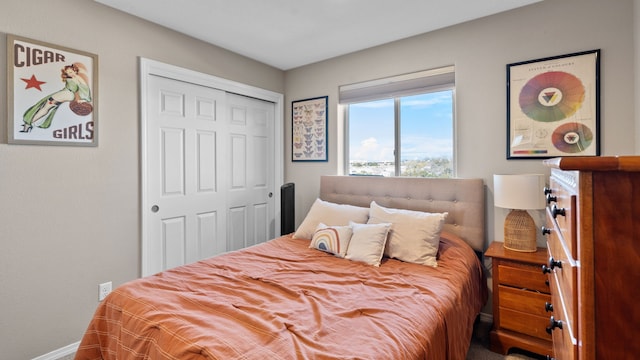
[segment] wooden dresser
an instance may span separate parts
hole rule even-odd
[[[640,156],[622,156],[618,157],[570,157],[545,160],[544,164],[552,169],[549,186],[545,191],[547,198],[547,219],[542,231],[546,235],[549,258],[542,271],[549,274],[551,298],[548,329],[552,333],[553,354],[548,354],[557,360],[578,359],[632,359],[640,357]]]

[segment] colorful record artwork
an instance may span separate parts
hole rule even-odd
[[[585,97],[585,88],[581,81],[575,76],[566,72],[554,71],[550,71],[538,75],[529,80],[523,87],[519,96],[519,100],[520,106],[524,114],[534,120],[542,122],[555,122],[566,118],[574,114],[581,106]]]
[[[586,126],[582,124],[574,122],[567,123],[560,126],[553,131],[551,138],[553,145],[559,150],[566,153],[580,153],[590,146],[593,140],[593,132]]]

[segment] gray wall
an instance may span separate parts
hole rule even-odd
[[[634,21],[640,0],[547,0],[539,4],[282,73],[278,70],[118,12],[89,0],[22,0],[3,3],[0,13],[0,67],[5,68],[5,32],[99,54],[100,68],[100,147],[94,148],[6,145],[6,87],[0,87],[0,357],[10,359],[28,359],[79,341],[97,304],[97,283],[112,280],[115,287],[138,276],[140,265],[138,56],[145,57],[286,94],[285,129],[285,181],[296,182],[298,224],[318,193],[318,175],[339,173],[339,149],[336,102],[339,85],[447,65],[456,64],[457,96],[458,176],[484,178],[488,186],[489,240],[502,237],[501,231],[493,232],[494,222],[500,227],[503,213],[493,213],[492,173],[545,171],[538,161],[505,161],[505,67],[507,63],[597,48],[602,48],[602,148],[604,155],[629,154],[640,148],[634,120],[634,81],[640,83],[637,64],[639,39],[633,39],[634,26],[638,34],[638,20]],[[329,161],[325,163],[291,163],[290,153],[290,100],[330,95]],[[6,73],[0,70],[0,83],[6,83]]]
[[[493,208],[493,173],[548,173],[539,160],[506,160],[506,64],[598,48],[602,50],[601,79],[601,149],[603,155],[633,154],[637,147],[636,143],[637,134],[635,117],[634,73],[639,71],[634,59],[634,30],[638,33],[638,19],[634,20],[634,0],[548,0],[543,2],[371,49],[292,70],[286,73],[286,96],[288,101],[323,95],[329,95],[329,161],[325,163],[291,163],[291,144],[285,144],[286,168],[285,179],[297,184],[296,222],[300,223],[318,193],[319,175],[340,173],[342,167],[340,143],[341,115],[337,110],[338,86],[347,84],[454,64],[456,69],[457,173],[461,177],[481,177],[487,186],[488,241],[503,239],[502,226],[507,210]],[[289,111],[285,120],[285,139],[290,139],[291,119]],[[532,213],[538,223],[543,222],[543,211]],[[539,235],[538,243],[543,246],[545,240]]]
[[[0,359],[28,359],[79,341],[97,305],[98,284],[109,280],[115,287],[140,275],[140,211],[138,57],[145,57],[278,92],[284,94],[284,72],[111,9],[90,0],[30,0],[6,1],[0,7],[0,129]],[[97,54],[99,58],[99,147],[93,148],[11,145],[6,144],[6,32]]]

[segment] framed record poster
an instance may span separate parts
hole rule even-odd
[[[19,144],[67,145],[77,146],[97,146],[97,112],[98,62],[97,55],[12,35],[7,35],[8,137],[8,143]]]
[[[327,135],[328,103],[328,96],[292,101],[292,161],[327,161]]]
[[[507,159],[537,159],[561,156],[600,156],[599,127],[600,87],[599,83],[600,49],[510,64],[507,65]]]

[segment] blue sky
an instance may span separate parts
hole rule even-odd
[[[452,100],[452,91],[446,91],[406,97],[402,98],[401,107],[402,160],[422,159],[426,156],[451,156],[453,147]],[[350,149],[350,160],[387,161],[393,161],[394,135],[394,127],[393,123],[394,105],[393,98],[374,102],[355,104],[350,105],[349,123]]]

